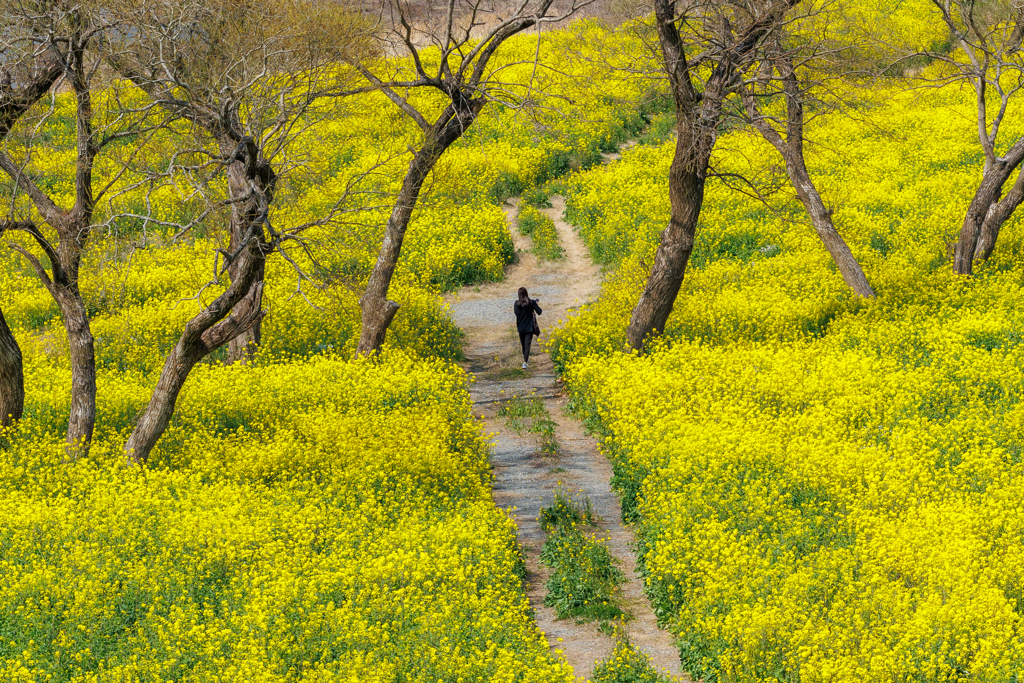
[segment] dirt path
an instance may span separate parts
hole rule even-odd
[[[634,537],[631,529],[622,525],[618,497],[610,490],[611,466],[578,422],[565,414],[567,398],[563,396],[550,359],[536,340],[529,370],[523,375],[512,306],[518,286],[527,286],[532,298],[539,298],[544,312],[539,319],[542,331],[552,327],[576,307],[598,297],[601,279],[600,269],[592,263],[584,245],[569,225],[560,219],[565,206],[562,197],[555,196],[546,214],[554,220],[567,258],[560,262],[540,262],[529,252],[531,242],[515,230],[515,205],[505,208],[520,259],[506,270],[506,282],[463,288],[452,301],[452,314],[467,335],[465,368],[477,377],[470,391],[487,432],[496,435],[492,459],[496,480],[492,494],[497,505],[509,511],[517,523],[528,570],[529,596],[540,630],[545,633],[553,650],[560,650],[578,677],[588,678],[595,662],[607,658],[615,644],[614,639],[599,632],[595,623],[577,625],[573,619],[557,621],[554,610],[543,605],[549,570],[538,561],[545,536],[537,520],[539,508],[550,503],[559,484],[588,495],[600,520],[599,527],[628,581],[621,588],[620,605],[635,618],[627,626],[631,641],[652,657],[656,670],[679,675],[679,658],[668,633],[658,628],[652,611],[642,592],[642,581],[635,573],[636,558],[630,547]],[[557,426],[556,437],[562,448],[556,456],[544,455],[534,434],[516,435],[497,417],[498,399],[533,393],[541,397]]]

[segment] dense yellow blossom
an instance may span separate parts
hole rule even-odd
[[[216,353],[193,371],[178,401],[174,418],[144,469],[125,469],[120,451],[183,324],[226,286],[223,278],[211,285],[215,249],[224,247],[223,215],[215,214],[175,241],[171,227],[120,217],[98,232],[85,257],[81,287],[90,312],[98,369],[98,426],[89,459],[65,463],[62,436],[68,413],[70,377],[66,336],[56,307],[21,256],[5,250],[0,257],[0,304],[25,354],[26,417],[0,448],[0,681],[422,681],[569,682],[572,673],[536,629],[524,593],[515,525],[491,501],[487,443],[471,413],[465,373],[448,361],[460,355],[462,337],[440,295],[461,283],[498,279],[512,256],[512,243],[498,199],[588,163],[641,123],[636,105],[644,85],[569,54],[564,48],[584,37],[594,49],[615,37],[591,22],[544,36],[541,52],[548,63],[531,86],[570,106],[531,113],[490,104],[468,134],[439,162],[414,216],[390,296],[401,303],[382,359],[350,362],[359,325],[358,298],[375,257],[390,201],[421,133],[384,98],[371,97],[331,113],[286,150],[301,168],[282,178],[273,209],[272,222],[282,229],[320,217],[334,204],[346,184],[365,172],[359,211],[305,233],[311,255],[296,247],[287,253],[311,278],[300,281],[292,264],[276,255],[268,262],[262,347],[257,361],[246,366],[224,366]],[[70,203],[69,160],[73,152],[73,100],[58,94],[51,117],[39,126],[50,147],[37,149],[28,167],[59,202]],[[184,178],[173,178],[150,197],[154,220],[188,222],[197,210]],[[508,44],[502,78],[525,86],[533,76],[529,65],[509,66],[534,55],[538,45],[529,37]],[[146,214],[146,198],[141,191],[122,194],[98,207],[100,221],[120,211]],[[169,132],[142,155],[155,167],[176,142]],[[116,172],[114,160],[100,156],[97,183]],[[602,92],[589,90],[595,79],[609,86]],[[590,79],[565,79],[561,71]]]
[[[953,276],[947,254],[982,168],[969,94],[952,87],[921,92],[874,92],[861,121],[831,115],[810,127],[809,164],[840,229],[880,297],[859,302],[849,293],[795,201],[777,196],[775,213],[711,180],[691,266],[665,335],[646,356],[621,353],[626,325],[668,215],[666,177],[673,146],[639,148],[611,166],[590,171],[570,181],[569,213],[597,258],[616,267],[600,299],[558,331],[553,347],[579,409],[604,438],[628,518],[637,521],[649,594],[664,622],[678,637],[684,665],[701,678],[728,681],[1016,681],[1024,674],[1024,462],[1021,451],[1024,380],[1021,363],[1022,233],[1019,217],[1004,226],[995,256],[971,279]],[[720,139],[716,169],[750,173],[764,167],[745,161],[773,159],[773,151],[748,134],[737,131]],[[1018,117],[1005,132],[1011,138],[1024,132]]]

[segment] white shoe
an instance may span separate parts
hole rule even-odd
[[[527,362],[523,362],[522,367],[523,370],[528,369],[528,364]]]

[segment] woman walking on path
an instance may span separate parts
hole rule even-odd
[[[520,287],[518,291],[518,298],[513,307],[516,316],[517,328],[520,337],[523,359],[522,369],[527,369],[533,335],[539,335],[539,328],[536,323],[535,315],[543,314],[537,300],[530,300],[526,287]]]

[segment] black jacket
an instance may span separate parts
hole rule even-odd
[[[525,334],[532,333],[533,329],[533,314],[543,314],[536,300],[531,299],[530,304],[526,306],[522,306],[518,300],[514,304],[514,310],[517,322],[517,329],[520,334]]]

